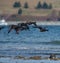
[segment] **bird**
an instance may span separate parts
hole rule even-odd
[[[18,26],[21,27],[22,30],[29,30],[29,27],[27,23],[19,23]]]
[[[48,31],[48,29],[41,27],[43,26],[39,26],[35,23],[37,22],[30,22],[26,23],[19,23],[16,25],[11,25],[9,30],[8,33],[10,33],[13,28],[15,30],[18,35],[19,33],[19,29],[21,31],[25,30],[29,30],[29,25],[34,24],[36,26],[33,28],[37,28],[41,31],[39,32],[44,32]]]
[[[13,28],[15,30],[18,35],[19,28],[21,28],[16,25],[11,25],[9,31],[8,32],[9,34],[12,30]]]
[[[22,23],[18,25],[11,25],[9,31],[8,32],[9,34],[12,30],[13,28],[16,32],[16,34],[19,34],[19,29],[20,31],[25,30],[29,30],[29,26],[23,23]]]
[[[55,54],[51,54],[49,58],[50,59],[57,59],[56,55]]]
[[[41,31],[39,32],[45,32],[49,30],[40,26],[36,26],[36,27],[33,28],[37,28]]]
[[[44,32],[48,31],[48,29],[40,27],[39,26],[40,32]]]

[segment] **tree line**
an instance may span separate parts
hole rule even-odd
[[[19,2],[15,2],[13,5],[14,8],[18,8],[21,7],[21,3]],[[29,8],[27,1],[26,3],[25,1],[24,8]]]
[[[39,1],[36,6],[35,9],[52,9],[53,7],[51,3],[48,5],[45,1],[42,5],[40,1]],[[20,8],[18,11],[18,14],[22,14],[22,9],[20,7],[22,7],[21,3],[19,2],[14,2],[13,5],[14,8]],[[23,8],[28,9],[29,7],[28,3],[26,2],[25,1]]]
[[[34,8],[39,9],[52,9],[52,4],[50,2],[49,6],[45,1],[42,5],[41,2],[38,2],[37,6]]]
[[[41,2],[38,2],[38,3],[35,8],[36,9],[52,9],[52,4],[50,2],[49,6],[45,1],[42,5]],[[19,2],[14,2],[13,6],[14,8],[18,8],[21,7],[21,3]],[[27,2],[25,2],[23,7],[27,9],[28,7],[29,9],[29,6]]]

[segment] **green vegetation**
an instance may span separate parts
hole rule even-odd
[[[45,1],[42,5],[40,1],[39,1],[36,7],[36,9],[52,9],[52,4],[50,4],[48,5]],[[14,8],[18,8],[22,6],[21,5],[20,2],[15,2],[13,5]],[[25,1],[24,8],[28,9],[26,8],[29,8],[27,1],[26,3]]]
[[[27,1],[24,5],[24,8],[27,8],[25,9],[29,8]]]
[[[42,7],[41,3],[39,1],[36,7],[36,9],[41,9]]]
[[[42,5],[41,2],[38,2],[37,7],[36,5],[36,9],[52,9],[52,4],[50,4],[48,5],[45,1]]]
[[[45,1],[42,6],[43,9],[48,9],[49,8],[47,3]]]
[[[21,5],[20,2],[15,2],[13,5],[14,8],[18,8],[22,6]]]
[[[34,11],[30,10],[30,9],[28,10],[29,6],[27,2],[25,2],[24,7],[22,7],[22,9],[20,8],[21,7],[21,3],[20,2],[16,2],[13,5],[14,8],[20,8],[20,9],[18,10],[18,14],[20,14],[21,15],[22,13],[23,12],[23,14],[26,14],[26,15],[29,14],[29,15],[33,14],[33,15],[36,15],[36,14],[39,15],[39,14],[46,14],[46,15],[49,14],[50,12],[46,12],[46,10],[43,11],[42,9],[52,9],[52,4],[50,4],[48,5],[45,1],[42,5],[40,1],[38,3]],[[22,9],[24,10],[24,9],[28,9],[24,11],[22,11]],[[38,10],[39,8],[40,10]],[[41,12],[40,10],[42,10]],[[48,11],[48,10],[47,11]]]
[[[21,7],[18,11],[18,14],[21,15],[22,14],[22,10]]]

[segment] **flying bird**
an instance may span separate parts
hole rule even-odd
[[[40,26],[36,26],[36,27],[33,28],[37,28],[41,31],[39,32],[45,32],[49,30]]]

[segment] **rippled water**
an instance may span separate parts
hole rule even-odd
[[[0,31],[0,55],[9,56],[13,56],[20,55],[24,56],[39,55],[48,55],[52,53],[54,53],[58,55],[60,55],[60,26],[54,26],[50,25],[52,26],[42,26],[45,27],[50,31],[42,32],[40,32],[40,30],[36,28],[34,28],[31,26],[30,25],[30,30],[28,30],[20,31],[19,34],[15,34],[17,33],[13,30],[12,29],[11,33],[8,34],[9,26],[7,26],[3,29]]]

